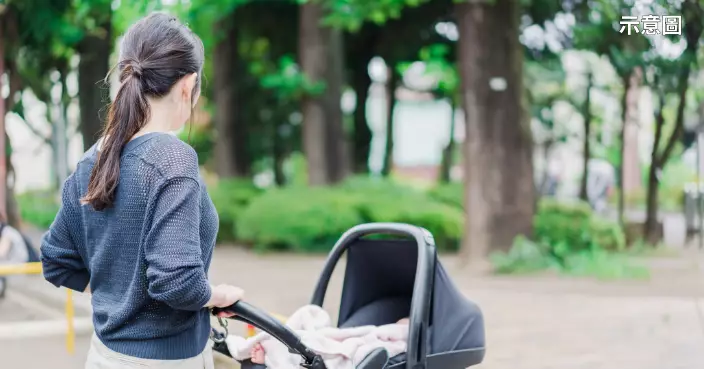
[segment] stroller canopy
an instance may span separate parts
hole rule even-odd
[[[409,317],[418,263],[418,248],[415,240],[392,240],[388,239],[374,240],[359,238],[350,243],[347,250],[347,263],[344,280],[338,323],[342,327],[369,325],[380,325],[394,323],[402,318]],[[434,266],[431,276],[429,337],[428,355],[484,347],[485,343],[483,320],[482,314],[478,306],[464,297],[458,290],[437,258],[433,247],[432,257],[430,261]]]

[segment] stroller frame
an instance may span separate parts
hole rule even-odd
[[[402,364],[407,369],[426,369],[428,365],[428,344],[431,304],[437,254],[433,235],[424,228],[402,223],[369,223],[355,226],[343,234],[330,252],[312,297],[311,304],[322,306],[331,277],[339,260],[349,247],[362,237],[378,234],[387,234],[413,238],[418,248],[417,263],[409,316],[409,330],[407,350],[405,354],[405,363],[392,364],[387,367],[388,357],[385,350],[374,350],[356,369],[401,368]],[[327,369],[322,358],[304,345],[296,333],[267,313],[245,302],[239,302],[227,308],[214,309],[214,313],[226,311],[236,314],[231,318],[254,326],[267,333],[287,346],[290,352],[300,355],[303,359],[302,367],[314,369]],[[473,365],[483,361],[485,347],[432,355],[441,367],[454,367],[457,361],[467,362],[468,357]],[[231,357],[224,343],[216,343],[213,349]]]

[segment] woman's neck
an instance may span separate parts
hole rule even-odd
[[[155,132],[170,132],[174,131],[175,122],[177,118],[174,107],[169,105],[171,105],[167,99],[154,100],[150,99],[150,116],[147,122],[134,137],[138,137],[145,134]]]

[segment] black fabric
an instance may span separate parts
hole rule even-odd
[[[22,236],[26,245],[28,253],[28,262],[39,262],[40,260],[40,255],[38,251],[33,245],[29,238],[23,234],[22,235]]]
[[[347,253],[347,264],[343,286],[338,325],[344,327],[390,324],[409,316],[417,263],[417,245],[412,240],[359,240],[349,246]],[[432,298],[429,339],[429,354],[484,347],[485,341],[483,316],[477,305],[467,299],[459,292],[440,262],[436,260]],[[401,357],[393,357],[391,362],[401,359]]]
[[[339,317],[339,326],[343,324],[356,312],[366,305],[386,299],[407,300],[409,305],[404,309],[398,309],[397,314],[390,314],[366,324],[380,325],[394,323],[400,319],[407,317],[410,310],[410,301],[413,295],[417,255],[417,247],[413,243],[403,240],[359,240],[349,247],[347,253],[347,261]]]
[[[367,325],[372,325],[377,326],[387,324],[390,322],[395,322],[404,317],[408,317],[410,312],[411,299],[404,297],[394,297],[390,298],[383,298],[372,302],[360,308],[351,315],[340,327],[357,327]]]

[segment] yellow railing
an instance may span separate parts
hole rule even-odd
[[[65,305],[65,315],[67,323],[66,346],[67,351],[72,355],[75,351],[75,338],[74,315],[75,314],[73,302],[72,290],[66,289],[67,293],[67,297]],[[17,275],[38,274],[42,274],[42,266],[40,262],[32,262],[34,263],[29,263],[10,265],[0,265],[0,276]],[[247,336],[251,337],[255,335],[256,331],[254,327],[248,324],[247,329]],[[270,314],[285,324],[287,318],[285,316],[273,313]]]
[[[65,314],[67,323],[66,344],[66,348],[70,355],[75,352],[75,339],[74,316],[74,310],[72,290],[66,289],[67,293],[67,297],[65,305]],[[0,265],[0,276],[35,274],[42,274],[42,266],[40,262],[34,262],[32,263],[28,263],[12,265]]]

